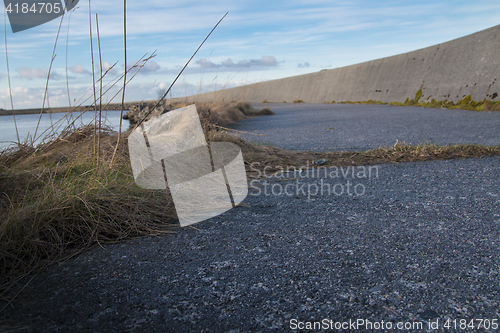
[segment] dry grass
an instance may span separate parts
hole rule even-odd
[[[14,148],[0,150],[0,291],[6,291],[23,275],[73,255],[97,243],[115,241],[138,235],[168,233],[177,218],[171,197],[163,191],[144,190],[135,185],[129,160],[126,136],[108,131],[101,132],[101,114],[99,113],[99,126],[89,126],[67,131],[55,138],[45,137],[43,143],[35,147],[33,143],[19,144]],[[101,66],[99,95],[97,95],[94,68],[92,64],[93,107],[96,114],[106,108],[102,106],[102,99],[119,80],[113,80],[103,92],[102,79],[114,65],[104,73]],[[111,99],[121,92],[122,96],[121,109],[123,113],[124,108],[125,88],[147,61],[155,56],[154,52],[148,57],[144,56],[122,74],[123,86]],[[213,28],[174,80],[171,87],[227,13],[226,13]],[[127,64],[126,27],[126,1],[124,1],[124,63]],[[89,27],[92,53],[92,32],[89,1]],[[153,108],[159,105],[161,101],[169,92],[169,88]],[[128,80],[127,73],[133,69],[137,70]],[[47,101],[44,94],[42,110]],[[222,121],[226,116],[222,111],[220,117]],[[47,75],[46,94],[50,75]],[[75,107],[81,107],[86,100]],[[99,57],[101,56],[101,49],[99,44]],[[97,24],[98,39],[99,43],[99,29]],[[227,115],[230,121],[232,116]]]
[[[36,147],[26,144],[0,151],[0,289],[6,290],[22,275],[71,256],[99,243],[117,241],[135,236],[157,234],[172,232],[177,219],[172,199],[165,191],[145,190],[135,185],[130,164],[126,137],[129,133],[124,133],[111,170],[109,167],[119,134],[105,129],[100,136],[99,165],[95,153],[95,132],[93,126],[88,126],[65,132],[56,138]],[[237,139],[218,129],[251,116],[274,114],[270,109],[254,110],[248,103],[218,103],[214,104],[200,104],[198,108],[208,141],[226,138],[230,141]],[[252,149],[250,144],[238,142],[247,149]]]
[[[94,131],[93,127],[84,127],[37,148],[23,147],[19,149],[4,150],[0,155],[0,250],[1,289],[6,289],[19,277],[26,273],[40,268],[78,253],[97,243],[115,241],[138,235],[170,233],[176,216],[172,201],[164,191],[146,191],[135,185],[129,163],[126,142],[120,145],[113,169],[107,168],[117,140],[117,133],[105,132],[101,138],[101,165],[97,166],[93,152],[94,142],[93,137]]]
[[[249,103],[235,102],[228,103],[222,102],[217,103],[196,103],[196,106],[201,119],[215,125],[224,126],[228,126],[249,117],[261,116],[274,114],[275,113],[268,108],[264,108],[260,110],[255,110]]]
[[[471,99],[471,95],[467,95],[462,99],[456,102],[445,100],[437,101],[433,98],[429,101],[427,100],[423,102],[418,102],[415,100],[411,100],[407,99],[404,103],[389,103],[392,105],[413,106],[417,106],[435,108],[460,109],[464,110],[479,111],[500,111],[500,101],[482,100],[484,101],[475,101]]]
[[[212,124],[222,126],[228,126],[249,117],[274,114],[275,113],[268,108],[264,108],[260,110],[254,110],[249,103],[235,102],[234,101],[230,103],[225,102],[211,103],[195,103],[201,120],[203,121],[207,121]],[[188,103],[162,104],[155,107],[156,102],[150,102],[142,106],[142,111],[139,111],[138,107],[134,107],[126,114],[126,118],[130,121],[131,126],[133,126],[146,116],[151,108],[156,107],[146,118],[146,120],[152,119],[162,114],[171,110],[183,107],[188,105]]]
[[[500,155],[500,146],[460,145],[446,145],[442,146],[430,144],[424,144],[413,146],[405,143],[397,142],[394,146],[382,147],[365,151],[347,151],[327,152],[323,153],[315,152],[288,151],[273,147],[265,146],[254,146],[240,139],[234,139],[231,141],[239,144],[242,148],[247,171],[249,177],[264,174],[263,172],[256,172],[256,170],[262,171],[266,167],[266,175],[270,172],[283,170],[289,167],[294,167],[298,169],[305,166],[313,167],[316,161],[322,159],[327,161],[320,166],[337,166],[366,165],[415,161],[438,160],[464,158],[493,156]]]
[[[108,130],[101,134],[100,162],[97,166],[94,150],[94,127],[84,127],[63,134],[58,138],[37,147],[22,145],[16,148],[0,151],[0,288],[5,290],[24,274],[71,256],[99,243],[117,241],[135,236],[168,233],[172,231],[177,218],[171,197],[164,191],[144,190],[135,185],[129,159],[126,139],[121,140],[112,169],[108,167],[117,139],[117,134]],[[274,147],[253,145],[222,128],[221,124],[227,125],[250,116],[273,113],[268,109],[257,111],[242,103],[197,105],[208,142],[217,141],[233,142],[241,147],[249,177],[255,177],[255,170],[267,167],[266,172],[291,167],[312,166],[317,159],[326,159],[324,166],[359,165],[500,155],[500,147],[488,147],[473,145],[440,146],[427,144],[415,146],[399,143],[391,147],[384,147],[363,152],[330,152],[324,153],[287,151]]]

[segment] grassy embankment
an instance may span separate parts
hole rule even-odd
[[[163,191],[144,190],[135,185],[129,159],[125,132],[118,148],[114,163],[110,166],[111,157],[117,140],[117,132],[103,131],[100,135],[100,150],[95,149],[95,129],[88,126],[65,133],[37,147],[26,145],[0,151],[0,264],[1,274],[0,287],[5,290],[20,277],[47,265],[67,258],[97,244],[116,241],[140,235],[154,235],[172,232],[176,221],[176,214],[171,197]],[[207,141],[227,141],[237,143],[242,149],[249,176],[253,176],[249,167],[252,162],[259,162],[254,168],[267,168],[267,172],[291,166],[300,167],[322,158],[326,159],[325,165],[359,165],[421,160],[475,157],[500,155],[500,147],[488,147],[473,145],[439,146],[429,144],[414,146],[398,143],[391,147],[384,147],[363,152],[334,152],[324,153],[287,151],[274,147],[253,145],[230,133],[225,127],[249,116],[272,114],[269,109],[253,110],[249,104],[219,104],[197,104]],[[99,161],[95,156],[99,150]]]

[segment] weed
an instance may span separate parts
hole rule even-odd
[[[422,96],[422,91],[420,88],[415,94],[415,99],[409,99],[408,96],[403,103],[397,102],[384,103],[380,101],[369,100],[364,102],[354,101],[345,101],[339,103],[352,104],[387,104],[397,106],[415,106],[435,108],[461,109],[465,110],[480,111],[500,111],[500,101],[495,102],[490,100],[477,101],[471,100],[471,95],[467,95],[456,103],[447,100],[437,101],[433,98],[428,103],[429,96],[425,102],[418,102]]]
[[[419,89],[415,94],[415,100],[414,98],[415,104],[417,104],[422,96],[422,89]]]
[[[455,104],[460,105],[466,105],[470,103],[471,101],[471,95],[468,95],[463,98],[463,99],[460,100]]]

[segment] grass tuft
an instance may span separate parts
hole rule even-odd
[[[419,89],[415,94],[415,100],[414,98],[415,103],[418,103],[420,99],[422,96],[422,89]]]
[[[0,289],[6,290],[22,275],[71,256],[99,243],[117,241],[131,237],[148,234],[161,234],[171,232],[177,216],[172,201],[165,191],[147,191],[135,185],[129,162],[126,140],[119,146],[113,169],[108,168],[117,140],[117,134],[110,131],[101,134],[101,164],[97,165],[94,155],[94,126],[87,126],[64,134],[59,138],[35,148],[24,146],[14,149],[3,150],[0,154],[0,246]]]

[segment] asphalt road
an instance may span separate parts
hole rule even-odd
[[[307,331],[306,327],[334,328],[343,327],[350,331],[466,332],[497,332],[500,319],[500,156],[459,160],[415,162],[330,170],[319,173],[306,172],[252,182],[244,205],[190,227],[178,228],[175,234],[161,237],[145,237],[94,248],[73,259],[51,267],[36,275],[26,287],[10,291],[12,296],[20,292],[10,304],[0,299],[0,329],[21,332],[280,332]],[[455,126],[470,126],[470,131],[445,134],[436,129],[431,131],[442,138],[462,137],[493,139],[493,135],[471,120]],[[320,136],[312,125],[309,134],[291,143],[309,143],[311,147],[331,149],[317,140]],[[491,117],[483,121],[486,128],[499,114],[464,113],[464,117]],[[414,121],[414,136],[427,131],[432,122]],[[274,118],[287,119],[287,111],[274,108],[279,114]],[[391,144],[394,138],[386,133],[379,136]],[[337,126],[325,122],[315,121],[316,126]],[[297,129],[304,126],[306,117],[296,123]],[[409,108],[407,112],[428,112],[418,108]],[[370,130],[370,120],[364,119],[366,131]],[[291,141],[283,139],[279,143],[285,145]],[[301,131],[290,129],[297,137]],[[325,116],[333,111],[322,110]],[[290,105],[298,109],[304,105]],[[248,120],[251,124],[261,119]],[[408,330],[397,330],[400,325]]]
[[[273,179],[250,184],[250,193],[242,206],[217,217],[179,230],[171,236],[142,238],[94,248],[72,260],[51,267],[37,276],[0,315],[5,326],[27,328],[21,332],[287,332],[313,321],[332,320],[333,324],[359,320],[388,325],[413,325],[411,332],[455,332],[478,331],[479,319],[489,319],[489,327],[500,319],[500,157],[477,159],[420,162],[380,165],[371,169],[339,170],[326,174],[288,174],[289,180]],[[477,319],[470,328],[445,330],[444,324],[457,325],[463,320]],[[355,328],[344,331],[367,331],[365,324]],[[438,321],[440,330],[430,330],[429,325]]]
[[[322,151],[349,150],[362,150],[393,145],[397,140],[411,144],[418,144],[427,142],[441,145],[448,144],[474,143],[485,145],[500,145],[500,112],[478,112],[463,110],[436,109],[417,107],[405,107],[380,105],[338,104],[309,104],[272,103],[268,104],[251,104],[256,108],[270,107],[277,115],[249,119],[233,126],[234,129],[265,135],[259,136],[248,134],[239,134],[249,141],[273,145],[284,149]]]

